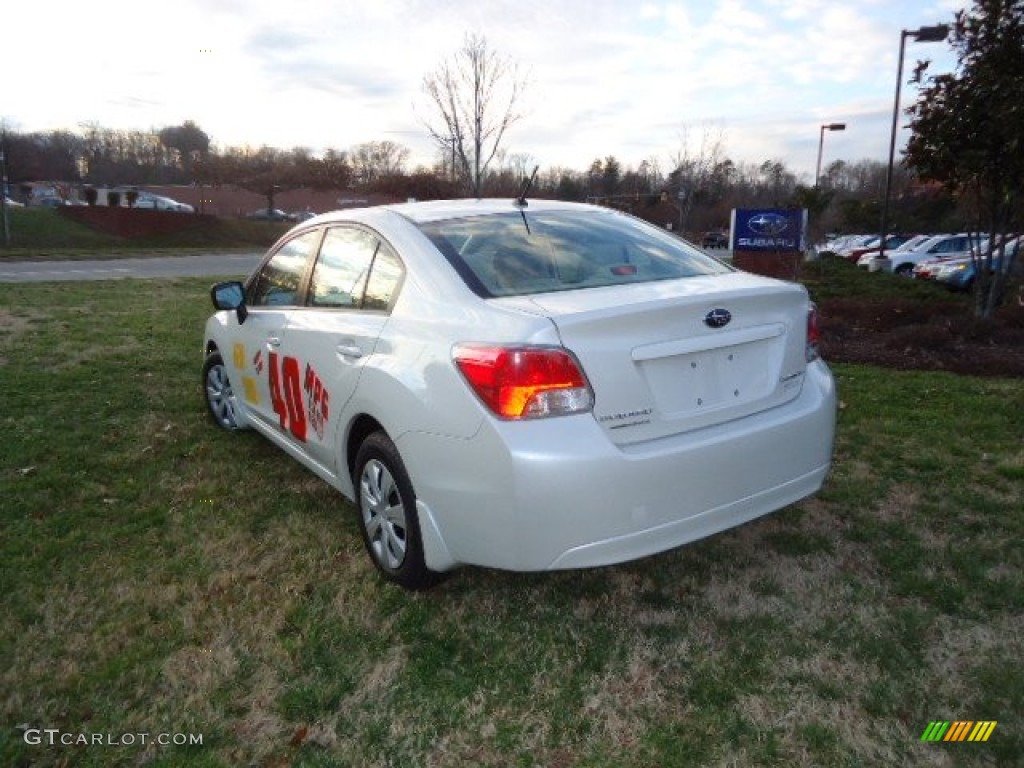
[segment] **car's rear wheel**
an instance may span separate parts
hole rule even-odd
[[[895,268],[894,273],[897,275],[905,277],[913,277],[913,265],[909,264],[903,264]]]
[[[233,431],[240,428],[237,410],[238,406],[225,364],[219,352],[213,352],[207,356],[203,367],[202,378],[208,411],[212,419],[223,429]]]
[[[386,578],[408,589],[422,589],[434,585],[440,576],[426,567],[413,487],[397,449],[389,438],[382,432],[375,432],[364,440],[357,454],[354,471],[358,509],[364,543],[373,562]]]

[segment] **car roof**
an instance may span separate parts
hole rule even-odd
[[[911,249],[911,252],[925,251],[932,246],[940,242],[957,237],[961,237],[966,235],[960,233],[954,234],[945,233],[943,234],[934,235],[918,243],[915,247]]]
[[[530,212],[560,210],[597,211],[608,213],[615,213],[610,209],[578,203],[547,200],[527,200],[526,206],[521,207],[515,198],[493,198],[491,199],[463,199],[400,203],[360,209],[350,208],[324,213],[316,218],[317,222],[350,220],[354,218],[361,218],[364,213],[385,211],[397,214],[417,224],[435,221],[481,215],[524,212],[528,217]]]

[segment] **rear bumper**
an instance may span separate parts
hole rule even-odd
[[[828,463],[810,473],[762,492],[692,516],[602,541],[581,545],[564,552],[549,565],[549,569],[562,569],[590,567],[629,561],[668,550],[737,526],[779,509],[814,493],[820,488],[829,470]]]
[[[590,414],[521,424],[488,420],[473,438],[464,440],[422,433],[406,433],[397,442],[418,493],[424,534],[437,540],[426,543],[428,566],[441,571],[462,563],[524,571],[600,566],[626,561],[669,550],[767,514],[815,492],[825,480],[831,462],[837,397],[828,367],[819,362],[809,366],[800,395],[783,406],[720,425],[624,448],[613,446]]]

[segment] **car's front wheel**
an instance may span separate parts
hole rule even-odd
[[[202,379],[207,407],[211,418],[223,429],[233,431],[240,428],[240,421],[238,417],[238,406],[225,364],[219,352],[212,352],[205,360],[202,373]]]
[[[413,487],[396,447],[383,432],[375,432],[367,437],[358,450],[354,471],[358,509],[364,543],[372,560],[386,578],[408,589],[424,589],[439,581],[439,575],[426,567]]]

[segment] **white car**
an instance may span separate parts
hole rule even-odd
[[[464,564],[528,571],[598,566],[635,559],[674,548],[777,510],[819,490],[830,468],[836,411],[834,379],[818,356],[816,311],[802,286],[737,271],[664,231],[615,210],[547,201],[482,200],[417,203],[338,211],[298,224],[275,245],[248,281],[219,283],[210,290],[217,311],[206,324],[203,386],[210,415],[223,429],[254,428],[355,502],[367,551],[384,576],[410,589],[428,586],[443,572]]]
[[[920,234],[912,237],[893,249],[886,248],[886,257],[889,259],[898,259],[901,254],[912,251],[934,236],[924,234]],[[863,268],[870,268],[872,264],[879,256],[879,250],[876,249],[868,252],[858,257],[857,266]]]
[[[890,270],[896,274],[912,277],[914,268],[918,264],[923,261],[935,259],[950,259],[970,256],[972,247],[983,246],[986,241],[965,233],[957,234],[936,235],[928,239],[909,250],[898,250],[887,254]]]
[[[182,203],[167,197],[149,194],[140,195],[134,206],[137,209],[146,209],[177,212],[188,213],[194,213],[194,207],[188,204]]]

